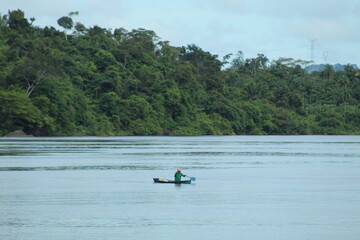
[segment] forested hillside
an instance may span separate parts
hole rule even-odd
[[[122,28],[111,30],[96,26],[88,28],[82,24],[73,22],[73,14],[59,19],[58,24],[63,27],[63,32],[52,27],[36,27],[33,19],[28,20],[20,9],[0,15],[0,135],[22,128],[26,133],[39,136],[80,135],[152,135],[259,134],[360,134],[360,72],[349,65],[342,72],[336,72],[329,66],[322,71],[306,74],[304,68],[305,62],[285,58],[270,62],[264,55],[260,54],[255,58],[245,59],[241,52],[227,56],[222,60],[195,45],[175,47],[160,39],[155,32],[143,29],[128,31]]]

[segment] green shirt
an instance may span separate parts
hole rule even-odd
[[[181,181],[181,177],[184,176],[186,176],[180,172],[176,172],[174,176],[175,177],[175,181]]]

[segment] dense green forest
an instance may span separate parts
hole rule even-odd
[[[171,46],[168,41],[162,41],[153,31],[142,29],[129,31],[122,28],[112,30],[95,26],[88,28],[79,22],[75,22],[77,11],[58,19],[58,23],[62,30],[51,27],[42,28],[34,25],[35,18],[26,19],[23,10],[14,10],[0,16],[0,136],[19,129],[36,136],[86,135],[219,135],[242,134],[360,134],[360,72],[349,65],[342,72],[335,72],[329,65],[322,72],[305,73],[305,61],[283,58],[271,62],[261,53],[255,58],[245,59],[241,51],[228,55],[221,59],[193,44],[181,47]]]

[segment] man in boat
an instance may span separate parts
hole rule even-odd
[[[183,177],[187,176],[181,173],[181,169],[179,168],[178,168],[176,173],[174,174],[175,180],[175,182],[180,182],[181,181],[181,177]]]

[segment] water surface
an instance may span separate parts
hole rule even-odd
[[[205,136],[201,137],[75,137],[53,138],[0,138],[0,239],[8,240],[83,239],[246,239],[252,240],[265,239],[287,240],[291,239],[358,240],[360,235],[360,136]],[[196,177],[197,181],[190,185],[175,185],[153,184],[152,177],[172,178],[175,171],[180,166],[187,175]]]

